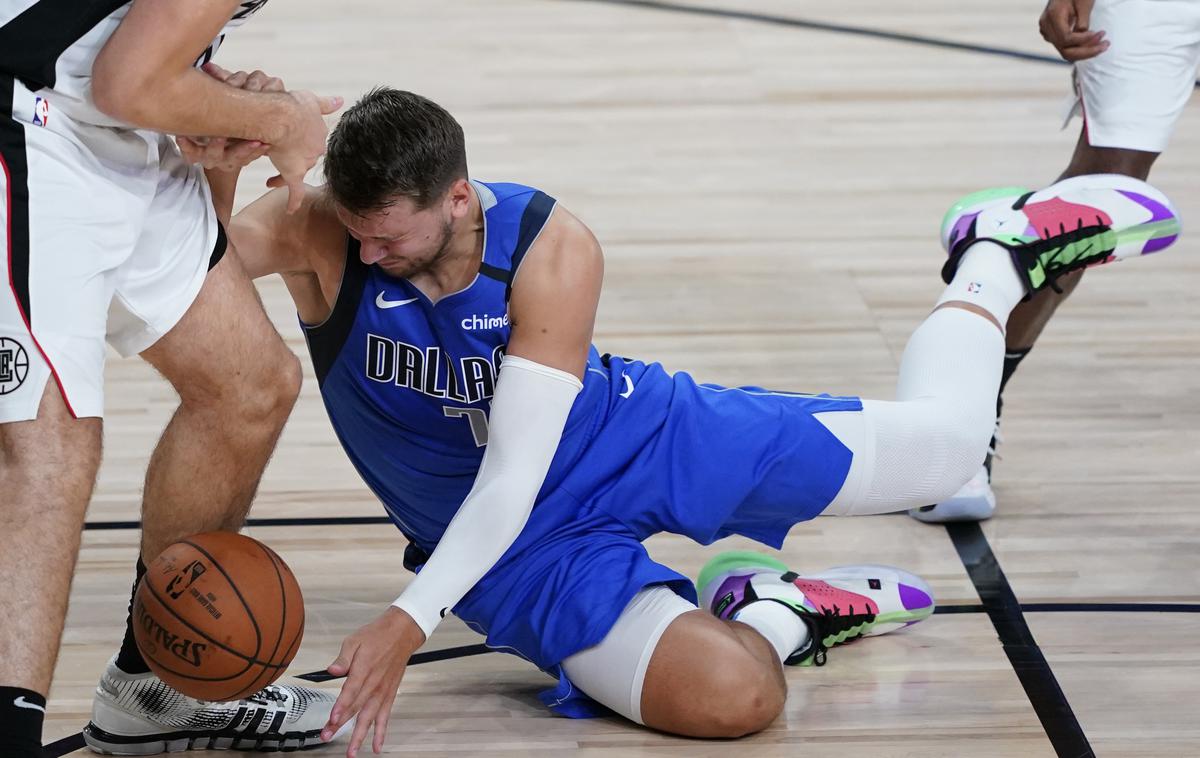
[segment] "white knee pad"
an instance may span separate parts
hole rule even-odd
[[[599,644],[568,657],[561,663],[567,676],[591,698],[636,723],[643,724],[641,713],[642,688],[648,666],[660,639],[672,621],[685,613],[697,610],[697,606],[682,598],[665,585],[653,585],[642,590],[630,601],[606,636]]]

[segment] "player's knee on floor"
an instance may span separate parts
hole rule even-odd
[[[713,666],[713,673],[716,680],[709,689],[709,695],[701,709],[703,722],[710,724],[713,732],[702,736],[722,738],[742,737],[765,729],[781,714],[786,700],[786,687],[774,663],[768,664],[755,660],[734,670],[723,666]]]
[[[696,666],[685,676],[686,686],[673,686],[658,693],[657,702],[643,700],[642,711],[646,725],[659,730],[692,737],[711,738],[737,738],[760,731],[772,723],[782,711],[786,697],[786,686],[776,663],[761,661],[743,651],[733,655],[704,655],[693,660],[688,667]]]

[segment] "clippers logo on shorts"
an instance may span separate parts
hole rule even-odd
[[[22,345],[14,339],[0,337],[0,395],[8,394],[20,388],[28,375],[29,367],[28,354]]]
[[[35,101],[34,112],[32,122],[35,126],[45,127],[48,122],[50,105],[47,99],[38,96]]]

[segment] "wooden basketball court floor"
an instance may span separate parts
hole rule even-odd
[[[815,3],[798,0],[681,0],[671,3],[569,0],[273,2],[228,44],[221,63],[281,74],[289,85],[353,97],[383,82],[429,95],[455,112],[466,128],[474,176],[540,185],[591,225],[607,250],[607,281],[595,342],[604,350],[659,361],[710,381],[890,397],[902,346],[939,291],[937,225],[947,203],[968,190],[1004,184],[1045,185],[1064,167],[1078,129],[1057,131],[1068,74],[1036,34],[1040,0]],[[832,651],[824,669],[789,669],[786,713],[767,731],[737,742],[704,742],[664,736],[612,719],[573,721],[549,715],[533,696],[551,681],[522,660],[495,652],[410,666],[395,706],[387,752],[398,755],[779,756],[1200,756],[1200,406],[1200,241],[1187,234],[1167,254],[1091,272],[1009,387],[997,481],[999,514],[984,525],[950,531],[898,516],[816,521],[796,528],[782,556],[800,570],[868,560],[904,566],[930,579],[941,603],[940,614],[907,631]],[[273,545],[295,569],[307,596],[308,632],[291,674],[324,668],[346,634],[384,609],[406,583],[400,538],[335,444],[309,370],[304,392],[262,485],[252,516],[288,525],[253,525],[248,533]],[[69,738],[86,722],[96,678],[120,639],[138,534],[134,529],[144,462],[174,402],[170,388],[137,360],[109,363],[105,459],[78,568],[47,726],[47,741]],[[1189,220],[1200,219],[1200,115],[1192,104],[1153,176]],[[665,534],[648,543],[653,555],[692,575],[715,551],[750,544],[734,539],[705,549]],[[302,339],[281,282],[262,281],[263,298],[289,345],[303,354]],[[426,646],[428,651],[478,644],[477,636],[450,618]],[[264,163],[247,171],[239,202],[255,198],[268,172]]]

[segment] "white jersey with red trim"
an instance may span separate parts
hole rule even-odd
[[[51,89],[54,109],[78,121],[94,125],[124,127],[130,126],[101,113],[95,106],[92,97],[92,69],[97,56],[132,5],[128,0],[104,0],[89,2],[78,0],[0,0],[0,74],[7,74],[19,80],[31,91]],[[221,32],[204,51],[198,51],[196,66],[211,60],[229,32],[241,25],[263,7],[268,0],[247,0],[241,2]]]

